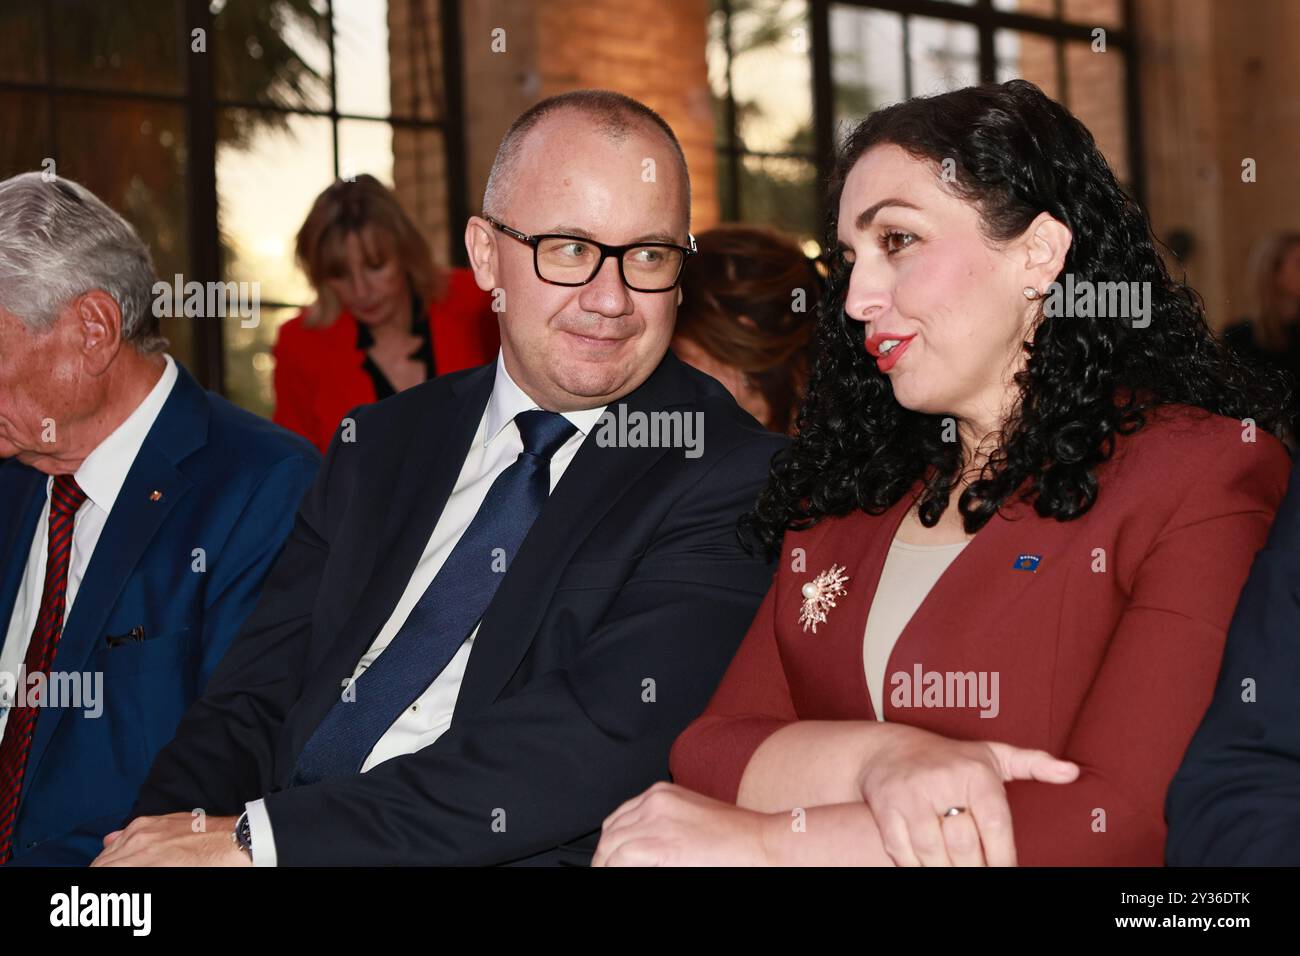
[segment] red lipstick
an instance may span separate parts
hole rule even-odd
[[[886,373],[897,363],[916,334],[904,335],[895,333],[879,332],[868,337],[865,343],[867,352],[876,359],[878,368],[882,373]],[[897,345],[887,352],[881,352],[881,345],[888,341],[898,341]]]

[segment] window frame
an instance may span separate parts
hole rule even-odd
[[[908,42],[908,23],[911,16],[969,24],[976,28],[979,82],[997,81],[996,37],[999,31],[1007,30],[1055,40],[1057,81],[1061,101],[1069,107],[1068,75],[1065,52],[1067,42],[1091,43],[1094,25],[1064,19],[1063,0],[1053,0],[1053,15],[1045,16],[997,9],[991,0],[976,0],[968,5],[941,0],[806,0],[810,41],[808,52],[811,62],[814,150],[810,153],[749,150],[740,139],[732,73],[734,53],[730,22],[734,13],[731,0],[715,0],[714,13],[722,17],[721,32],[726,87],[723,96],[723,127],[716,148],[718,163],[728,166],[727,187],[718,194],[722,220],[737,220],[742,216],[741,167],[746,157],[794,157],[814,162],[820,183],[826,181],[834,162],[834,89],[831,61],[830,18],[833,5],[902,15],[904,44]],[[1132,31],[1135,15],[1134,0],[1120,0],[1121,25],[1105,27],[1108,52],[1113,49],[1123,57],[1123,103],[1130,191],[1139,205],[1145,202],[1146,188],[1140,115],[1139,56]],[[903,51],[904,95],[913,95],[909,54]],[[825,195],[817,197],[822,223],[826,221]]]
[[[258,101],[249,102],[219,97],[216,92],[214,43],[219,42],[209,0],[176,0],[181,33],[177,38],[186,51],[179,92],[129,90],[60,81],[56,72],[54,11],[51,4],[41,4],[45,74],[38,80],[0,80],[0,91],[40,96],[45,114],[43,153],[52,155],[60,102],[75,97],[111,102],[131,101],[182,107],[185,121],[188,281],[223,282],[218,216],[219,206],[216,171],[218,110],[232,109],[329,119],[331,127],[334,178],[340,176],[339,123],[354,120],[384,123],[391,127],[440,132],[445,158],[449,223],[464,222],[469,216],[467,163],[465,144],[460,4],[454,0],[438,0],[443,101],[437,120],[404,116],[390,108],[387,116],[339,112],[337,94],[336,27],[334,0],[323,0],[328,24],[329,108],[289,107]],[[223,324],[205,321],[192,324],[189,369],[204,387],[226,393]],[[208,40],[205,54],[189,53],[190,37],[200,28]],[[464,249],[451,242],[452,265],[466,265]],[[259,304],[266,309],[301,307],[304,303],[265,301]]]

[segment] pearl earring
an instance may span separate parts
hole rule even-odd
[[[1036,288],[1030,287],[1025,287],[1022,291],[1025,298],[1032,301],[1040,297],[1040,292]]]

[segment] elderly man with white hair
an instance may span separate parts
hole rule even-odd
[[[300,498],[316,472],[319,457],[306,442],[204,390],[167,353],[152,304],[155,275],[148,250],[130,225],[84,187],[31,172],[0,183],[0,864],[83,865],[99,852],[101,840],[125,818],[158,750],[170,739],[185,709],[198,696],[260,594],[264,576],[281,550]]]

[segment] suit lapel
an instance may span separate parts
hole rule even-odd
[[[890,698],[890,676],[902,670],[910,674],[915,664],[931,669],[942,660],[948,669],[978,670],[982,647],[987,653],[987,629],[972,634],[974,623],[1006,619],[1013,604],[1035,583],[1036,573],[1016,568],[1017,557],[1030,553],[1049,566],[1065,547],[1074,529],[1039,519],[1028,504],[1015,502],[1008,504],[979,530],[941,575],[902,630],[892,650],[887,664],[884,692]],[[837,674],[825,676],[836,683],[823,694],[828,701],[860,701],[860,714],[844,715],[876,720],[878,703],[871,699],[862,658],[864,631],[891,545],[922,487],[919,481],[908,494],[877,518],[855,517],[837,522],[816,550],[816,566],[809,565],[807,580],[836,563],[846,567],[849,578],[845,599],[829,618],[837,624],[829,632],[827,659],[856,662],[856,666],[840,668]],[[876,529],[863,548],[862,520],[871,520]],[[899,721],[904,716],[889,703],[885,705],[886,719]],[[819,638],[808,631],[806,641]]]
[[[0,554],[4,555],[3,569],[0,573],[0,645],[4,644],[4,636],[16,602],[17,594],[23,578],[33,538],[46,502],[45,489],[48,477],[15,461],[3,467],[0,494],[7,501],[0,515]]]
[[[808,672],[817,674],[818,693],[809,696],[830,709],[804,715],[812,719],[875,718],[865,678],[863,659],[863,634],[890,545],[904,516],[915,499],[915,488],[880,516],[872,517],[859,512],[833,523],[822,540],[808,551],[806,575],[797,576],[795,589],[785,613],[789,614],[788,626],[798,647],[815,647],[816,662],[809,665]],[[833,566],[843,567],[848,577],[845,587],[847,593],[816,632],[801,629],[795,620],[802,606],[801,586]],[[842,714],[836,709],[840,701],[859,702],[851,714]],[[856,662],[856,666],[826,667],[825,661]],[[864,545],[864,526],[876,530],[866,536]],[[831,686],[823,686],[822,680],[831,682]]]
[[[169,513],[190,491],[192,483],[177,467],[177,463],[206,442],[210,409],[203,391],[179,365],[177,381],[135,458],[102,531],[59,640],[52,668],[63,673],[83,670],[122,591]],[[36,722],[26,779],[33,780],[36,768],[67,709],[53,708],[43,711]],[[177,560],[189,560],[188,552],[177,556]]]
[[[381,504],[388,521],[380,540],[386,543],[387,555],[377,563],[378,572],[372,580],[374,599],[367,602],[360,619],[355,614],[352,621],[371,641],[402,595],[457,481],[491,393],[496,367],[488,364],[451,386],[452,401],[437,402],[433,409],[422,406],[412,414],[404,429],[411,439],[391,494]]]
[[[337,631],[320,666],[306,682],[304,693],[291,724],[290,745],[294,757],[338,697],[341,679],[352,674],[356,664],[392,612],[410,580],[454,487],[489,399],[495,376],[495,364],[490,364],[450,383],[435,379],[428,385],[428,401],[411,404],[399,431],[408,436],[404,456],[397,466],[395,481],[371,502],[378,526],[381,555],[375,563],[360,600]]]
[[[942,661],[944,671],[979,671],[987,668],[989,660],[1002,658],[995,653],[998,644],[1016,642],[1024,637],[1013,629],[988,625],[992,622],[1012,620],[1016,603],[1040,580],[1038,570],[1020,569],[1018,559],[1031,555],[1043,569],[1055,567],[1073,536],[1086,526],[1086,518],[1064,523],[1041,518],[1025,502],[1014,502],[1003,507],[975,536],[945,571],[909,621],[892,650],[886,670],[886,719],[897,720],[904,716],[893,706],[888,675],[903,672],[912,674],[916,665],[931,671]],[[915,710],[908,710],[910,721],[916,722]]]
[[[121,591],[148,549],[158,529],[182,498],[190,491],[192,484],[168,459],[146,441],[138,454],[104,527],[59,641],[53,668],[63,671],[79,671],[95,647]],[[177,556],[177,560],[190,560],[187,552]]]
[[[594,438],[597,426],[590,431],[524,541],[483,618],[458,695],[453,721],[492,702],[511,679],[531,644],[561,575],[579,545],[619,498],[668,451],[664,448],[601,447]],[[647,381],[621,401],[629,410],[651,412],[688,404],[691,391],[678,362],[670,353]],[[620,401],[608,406],[615,413]]]

